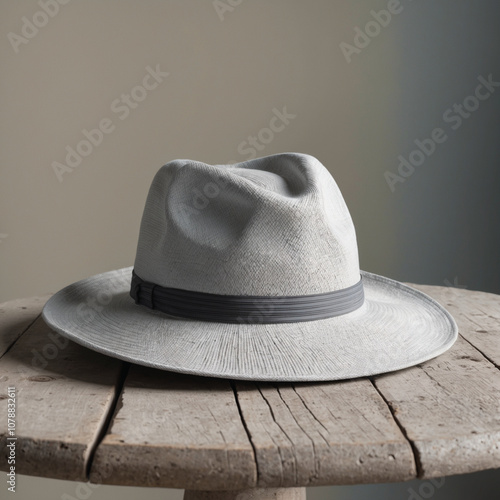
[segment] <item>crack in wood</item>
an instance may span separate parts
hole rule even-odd
[[[247,425],[247,424],[244,418],[242,409],[239,401],[237,388],[236,387],[236,383],[233,379],[229,381],[234,394],[235,401],[242,424],[244,429],[246,433],[250,444],[252,448],[253,452],[254,461],[256,469],[256,483],[258,486],[260,478],[259,465],[257,457],[257,450],[252,438],[251,432]]]
[[[329,434],[329,431],[324,425],[316,416],[311,410],[301,395],[296,389],[296,388],[295,384],[291,384],[292,388],[299,398],[304,406],[308,411],[317,423]],[[327,445],[329,446],[329,441],[320,434],[323,438]]]
[[[423,468],[421,460],[421,455],[419,450],[414,441],[409,438],[407,431],[396,415],[396,410],[391,402],[387,399],[379,388],[376,384],[375,378],[369,376],[369,379],[375,389],[386,404],[392,416],[394,421],[409,444],[411,448],[416,468],[416,478],[421,478],[423,475]]]
[[[500,370],[500,364],[496,362],[486,354],[479,348],[466,338],[461,335],[460,336],[461,338],[470,345],[473,349],[479,353],[496,368]]]
[[[305,428],[301,425],[288,404],[285,400],[280,390],[279,386],[276,386],[277,391],[283,403],[284,403],[293,419],[301,430],[307,437],[311,442],[312,447],[313,451],[314,461],[314,477],[318,477],[319,473],[319,458],[317,454],[315,445],[314,440],[308,433]],[[294,393],[298,395],[293,386]],[[310,410],[308,409],[308,410],[310,414]]]
[[[13,339],[10,345],[6,348],[4,352],[0,354],[0,359],[8,353],[14,346],[23,336],[37,321],[41,316],[41,314],[38,314],[33,321],[28,324],[21,332],[18,336]]]
[[[293,442],[283,428],[278,422],[276,418],[272,407],[268,400],[264,395],[260,387],[257,384],[256,387],[269,409],[272,418],[275,423],[280,429],[284,435],[288,439],[293,449]],[[278,443],[277,444],[272,435],[273,434],[269,434],[271,438],[277,449],[278,453],[280,457],[280,470],[281,482],[282,484],[284,479],[283,468],[283,458],[281,448]],[[297,480],[297,469],[296,458],[294,454],[294,472],[295,480]]]
[[[94,457],[97,449],[100,444],[113,425],[114,420],[123,405],[123,391],[128,372],[131,364],[127,362],[122,362],[114,388],[114,393],[109,408],[108,413],[105,418],[102,425],[98,431],[94,442],[89,444],[86,458],[85,459],[84,467],[87,480],[90,481],[90,473]]]

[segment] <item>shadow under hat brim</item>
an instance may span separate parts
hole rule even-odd
[[[181,373],[233,379],[271,381],[315,381],[349,379],[403,369],[434,358],[451,347],[458,336],[457,326],[451,315],[433,299],[421,292],[390,279],[362,271],[365,295],[365,304],[355,311],[338,317],[308,322],[277,324],[237,324],[211,323],[174,317],[135,304],[129,294],[132,266],[93,276],[70,285],[53,295],[45,305],[42,315],[48,325],[63,336],[95,351],[130,362]]]

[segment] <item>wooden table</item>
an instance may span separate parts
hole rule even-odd
[[[391,482],[446,476],[500,467],[500,296],[445,287],[412,285],[435,298],[455,316],[461,335],[450,351],[424,364],[392,374],[335,383],[253,383],[182,375],[133,365],[93,352],[52,332],[38,315],[48,297],[11,301],[0,306],[0,469],[7,471],[7,388],[16,387],[16,473],[105,484],[186,488],[185,499],[304,499],[306,486]]]

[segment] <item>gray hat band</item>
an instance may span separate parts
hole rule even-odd
[[[259,324],[274,323],[292,323],[319,320],[344,315],[361,307],[364,302],[364,293],[362,279],[354,285],[343,289],[325,293],[297,296],[243,296],[214,294],[164,287],[143,280],[133,271],[130,294],[137,304],[175,316],[209,322]]]

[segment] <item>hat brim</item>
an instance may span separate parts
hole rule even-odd
[[[436,357],[451,347],[458,335],[457,325],[451,315],[432,298],[403,284],[378,275],[362,272],[365,295],[365,304],[356,311],[337,317],[317,321],[279,324],[234,324],[210,323],[174,317],[135,304],[129,294],[132,266],[93,276],[65,287],[50,298],[43,309],[43,318],[50,327],[65,337],[93,350],[130,362],[181,373],[233,379],[269,381],[317,381],[355,378],[403,369]]]

